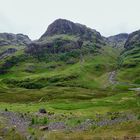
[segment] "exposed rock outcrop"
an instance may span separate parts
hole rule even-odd
[[[19,34],[5,33],[0,33],[0,46],[13,45],[26,45],[30,43],[31,43],[31,41],[27,35]]]
[[[64,34],[75,35],[80,36],[84,38],[84,37],[88,39],[91,39],[95,34],[97,38],[102,39],[101,35],[100,34],[100,33],[95,30],[89,28],[84,25],[82,25],[78,23],[74,23],[68,20],[62,19],[58,19],[56,20],[51,24],[49,26],[46,32],[42,35],[40,39],[42,40],[44,37],[48,37],[50,36]]]
[[[16,52],[17,50],[14,48],[10,48],[5,51],[1,53],[0,54],[0,60]]]
[[[126,42],[128,38],[129,34],[125,33],[122,33],[120,34],[108,37],[107,39],[109,43],[110,44],[114,47],[124,47],[124,45]]]
[[[127,49],[133,48],[135,45],[140,44],[140,30],[136,31],[130,34],[126,42],[124,47]]]

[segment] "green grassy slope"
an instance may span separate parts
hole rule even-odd
[[[122,52],[121,58],[122,62],[121,63],[121,69],[119,71],[118,78],[120,81],[136,84],[140,84],[140,45],[135,45],[134,47],[128,50],[123,53]]]
[[[114,85],[109,82],[109,73],[117,70],[117,78],[119,82],[138,83],[139,79],[139,62],[138,60],[136,66],[132,65],[136,63],[136,59],[139,60],[139,51],[135,51],[136,48],[123,53],[120,58],[121,50],[115,48],[104,46],[99,52],[91,55],[85,55],[82,61],[78,58],[74,59],[74,63],[68,63],[64,61],[50,61],[50,62],[39,60],[31,56],[23,57],[24,53],[21,49],[13,55],[18,58],[24,58],[8,69],[8,73],[2,74],[0,76],[0,110],[4,110],[7,108],[9,111],[26,113],[31,112],[29,113],[33,114],[38,111],[39,108],[45,108],[49,111],[54,112],[57,114],[64,114],[68,115],[72,113],[75,119],[71,118],[67,123],[71,125],[75,125],[78,120],[91,119],[95,119],[95,114],[104,114],[108,112],[122,112],[135,114],[138,118],[140,114],[140,109],[139,111],[140,103],[139,97],[137,91],[130,91],[129,88],[134,86],[130,85],[116,84]],[[33,130],[36,136],[43,135],[47,135],[48,140],[53,138],[51,137],[56,137],[57,140],[61,139],[65,139],[65,137],[69,137],[72,139],[79,139],[83,138],[88,139],[93,139],[93,135],[99,139],[100,139],[100,134],[108,139],[114,137],[122,137],[126,135],[139,135],[140,131],[139,120],[134,121],[130,121],[115,125],[103,127],[95,128],[88,132],[77,132],[68,134],[64,132],[58,133],[53,132],[48,134],[41,132],[37,130]],[[11,60],[11,57],[9,57],[5,60]],[[13,134],[10,131],[9,135]]]
[[[50,98],[48,99],[61,98],[69,99],[73,98],[86,100],[84,99],[90,99],[96,97],[98,98],[110,95],[112,93],[104,93],[104,90],[110,85],[108,79],[109,72],[117,68],[117,63],[116,63],[119,53],[117,50],[110,47],[104,47],[97,56],[85,56],[83,62],[78,61],[74,64],[67,64],[64,62],[49,62],[51,63],[40,62],[36,59],[31,58],[24,61],[20,62],[16,65],[10,68],[8,73],[0,75],[1,81],[1,92],[7,92],[1,95],[1,101],[5,100],[10,101],[11,97],[8,93],[14,91],[14,96],[21,96],[23,103],[24,101],[22,95],[27,93],[28,95],[25,95],[25,100],[28,101],[34,100],[32,101],[38,100],[43,97],[45,101],[45,99]],[[35,97],[31,98],[30,95],[36,96],[31,92],[34,91],[40,94]],[[92,91],[95,91],[95,93],[91,94]],[[20,101],[20,97],[18,97],[18,101]],[[50,92],[55,93],[50,95]],[[7,93],[8,98],[5,97]],[[17,102],[15,100],[11,102]],[[42,94],[45,92],[45,95]],[[56,89],[58,90],[56,93]],[[98,96],[99,90],[100,92]]]

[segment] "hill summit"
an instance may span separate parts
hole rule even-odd
[[[44,57],[48,59],[50,59],[50,56],[47,55],[52,54],[64,54],[69,58],[68,56],[72,57],[71,56],[71,54],[74,58],[80,55],[79,54],[81,51],[84,54],[88,52],[92,52],[91,53],[97,49],[95,48],[101,48],[106,43],[104,39],[105,38],[101,36],[100,33],[93,29],[89,28],[84,25],[78,24],[80,23],[75,23],[68,20],[62,19],[58,19],[48,26],[47,31],[43,34],[39,40],[34,41],[30,44],[29,44],[27,50],[26,48],[26,52],[30,54],[40,58]],[[57,55],[57,59],[59,58]]]
[[[94,34],[99,35],[97,36],[101,37],[100,33],[95,30],[89,28],[84,25],[78,24],[80,23],[75,23],[65,19],[59,19],[55,20],[52,24],[51,23],[48,27],[47,31],[43,34],[41,38],[48,36],[50,36],[62,34],[77,35],[83,36],[84,34],[86,37],[90,37],[89,38]]]

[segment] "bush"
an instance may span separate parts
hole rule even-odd
[[[45,87],[45,85],[37,81],[34,81],[30,79],[21,80],[11,79],[4,79],[3,82],[7,84],[16,86],[28,89],[40,89],[44,87]]]
[[[48,123],[48,119],[45,117],[44,116],[43,123],[43,124],[47,124]]]
[[[22,83],[18,83],[17,86],[22,87],[28,89],[40,89],[44,87],[44,85],[40,83],[36,82],[20,82]]]
[[[140,84],[140,78],[138,78],[133,82],[136,84]]]
[[[36,121],[35,122],[35,118],[32,118],[31,123],[33,125],[34,125]]]
[[[31,121],[31,124],[34,125],[40,124],[43,125],[48,124],[48,120],[47,117],[42,118],[34,117],[33,117]]]

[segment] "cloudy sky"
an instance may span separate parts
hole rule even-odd
[[[46,30],[49,24],[58,18],[62,18],[66,19],[83,24],[87,25],[87,26],[97,30],[104,36],[108,36],[116,34],[123,32],[127,32],[129,33],[136,30],[140,29],[140,0],[0,0],[0,32],[4,32],[21,33],[27,34],[32,39],[36,39],[40,37]]]

